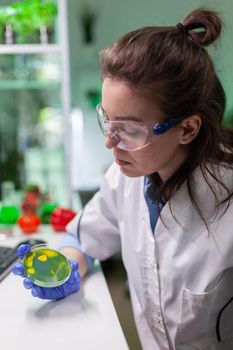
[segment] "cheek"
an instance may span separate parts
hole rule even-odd
[[[137,171],[138,172],[138,176],[145,176],[155,172],[159,169],[162,162],[163,156],[162,148],[160,147],[152,147],[150,146],[152,145],[148,146],[142,150],[137,150],[139,151],[132,152],[131,157],[133,160],[133,164],[136,172]]]
[[[151,161],[156,162],[164,158],[164,157],[167,152],[167,146],[160,143],[154,143],[147,146],[140,150],[136,151],[134,152],[136,153],[132,153],[132,159],[133,157],[136,163],[141,163],[145,165],[149,162]]]
[[[131,153],[131,156],[134,161],[135,168],[140,172],[142,176],[150,174],[158,171],[169,163],[172,162],[175,155],[179,152],[180,146],[177,142],[173,142],[163,139],[165,140],[160,140],[161,142],[155,142],[151,144],[140,150]]]

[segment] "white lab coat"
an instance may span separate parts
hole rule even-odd
[[[215,217],[210,224],[208,232],[203,222],[197,214],[188,196],[186,183],[182,185],[170,202],[173,214],[169,210],[169,201],[162,210],[162,219],[158,220],[154,234],[151,230],[148,210],[143,191],[144,181],[143,177],[133,178],[127,177],[120,172],[117,166],[113,164],[107,172],[100,190],[87,205],[84,211],[80,228],[80,238],[83,249],[88,254],[103,261],[121,249],[123,261],[126,268],[135,320],[142,346],[144,350],[190,350],[194,349],[217,350],[233,350],[233,302],[228,308],[221,318],[220,330],[223,342],[217,343],[215,327],[218,312],[233,295],[233,203],[231,203],[224,215]],[[210,217],[213,212],[215,201],[212,193],[204,181],[199,169],[193,173],[194,187],[197,193],[197,198],[205,216]],[[233,185],[233,172],[227,171],[222,166],[220,176],[232,191]],[[67,226],[70,233],[76,234],[78,216]],[[226,193],[218,187],[218,197],[223,198]]]

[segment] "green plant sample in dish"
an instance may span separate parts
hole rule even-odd
[[[39,286],[46,287],[54,287],[58,286],[62,284],[69,278],[72,268],[70,261],[62,254],[56,250],[45,247],[33,247],[28,254],[23,258],[23,263],[25,274],[33,283]]]

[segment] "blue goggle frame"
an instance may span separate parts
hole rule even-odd
[[[156,123],[153,128],[153,134],[156,135],[160,135],[164,133],[170,129],[178,124],[182,119],[177,119],[173,118],[162,122]]]

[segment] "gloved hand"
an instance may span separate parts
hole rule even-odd
[[[64,298],[73,293],[79,291],[81,279],[78,270],[79,265],[77,261],[71,259],[72,267],[72,271],[70,276],[68,280],[63,284],[61,286],[49,288],[43,287],[38,286],[32,283],[29,279],[25,278],[23,282],[26,289],[31,289],[31,294],[36,297],[43,299],[56,300]],[[13,265],[12,272],[16,275],[23,277],[25,277],[23,264],[21,262],[17,262]],[[21,244],[17,250],[17,256],[21,259],[29,252],[31,248],[29,244]]]

